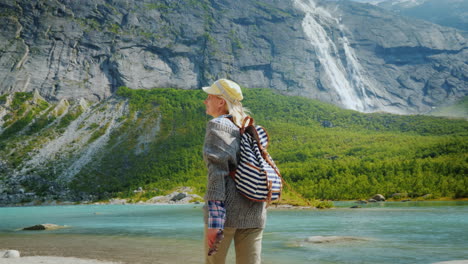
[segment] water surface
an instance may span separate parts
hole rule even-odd
[[[468,259],[468,202],[390,202],[365,205],[358,209],[349,209],[353,202],[336,202],[337,208],[326,210],[283,210],[273,209],[269,211],[268,222],[264,235],[263,254],[264,263],[413,263],[433,263],[441,261]],[[77,205],[73,206],[18,207],[0,208],[0,248],[19,248],[26,256],[35,254],[84,257],[123,261],[129,263],[203,263],[203,226],[201,205]],[[19,231],[23,227],[40,223],[50,223],[69,226],[69,228],[50,231]],[[320,236],[334,239],[323,243],[306,242],[306,240],[321,242]],[[233,260],[233,253],[228,258]]]

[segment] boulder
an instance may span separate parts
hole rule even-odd
[[[181,193],[183,192],[179,193],[175,195],[171,198],[171,202],[172,201],[176,202],[181,200],[187,197],[187,193]]]
[[[67,228],[67,226],[63,226],[52,224],[40,224],[32,226],[23,228],[23,230],[31,230],[35,231],[40,230],[54,230],[58,229]]]
[[[384,201],[386,200],[384,196],[380,194],[377,194],[375,195],[371,198],[377,201]]]
[[[3,258],[20,258],[20,252],[16,250],[8,250],[3,254]]]

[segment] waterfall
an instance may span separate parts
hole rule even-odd
[[[335,90],[339,97],[343,106],[347,108],[357,110],[363,112],[368,112],[376,109],[375,102],[368,96],[367,91],[372,91],[375,95],[371,84],[364,76],[362,68],[358,61],[354,51],[345,35],[345,29],[343,25],[326,10],[317,6],[313,0],[294,0],[295,6],[306,14],[302,22],[303,29],[306,36],[314,48],[316,54],[322,68],[326,76],[324,76],[331,88]],[[333,25],[338,25],[341,35],[339,41],[345,53],[346,68],[342,62],[337,47],[319,21]]]

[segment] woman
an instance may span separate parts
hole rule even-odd
[[[238,160],[240,139],[239,127],[246,116],[245,110],[240,102],[243,98],[241,89],[235,82],[224,79],[219,79],[210,86],[202,89],[209,95],[204,102],[206,106],[206,113],[214,118],[208,122],[206,132],[203,152],[204,160],[208,169],[208,179],[205,200],[205,235],[206,263],[215,264],[224,264],[231,241],[234,240],[236,253],[236,264],[261,264],[261,242],[266,220],[266,212],[265,203],[252,201],[239,194],[236,189],[234,180],[228,174],[236,169]],[[215,238],[221,238],[220,233],[225,236],[218,244]]]

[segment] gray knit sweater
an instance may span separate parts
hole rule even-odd
[[[224,202],[226,211],[226,218],[225,227],[238,228],[242,229],[247,228],[264,228],[266,220],[266,212],[265,203],[252,201],[239,194],[236,189],[234,180],[228,174],[237,167],[239,153],[240,135],[238,127],[233,124],[230,120],[222,116],[212,119],[207,125],[203,153],[205,163],[208,169],[208,179],[205,201],[215,200]],[[205,205],[205,223],[207,223],[208,210]]]

